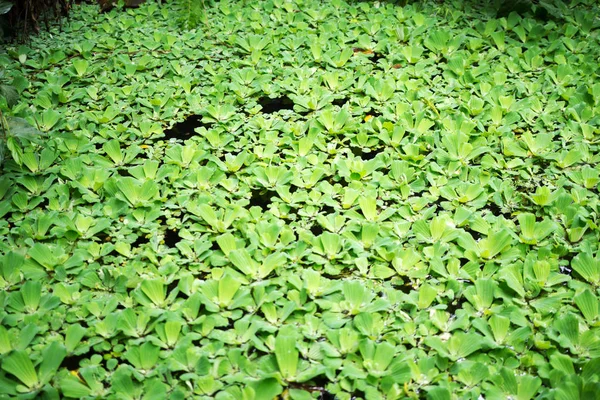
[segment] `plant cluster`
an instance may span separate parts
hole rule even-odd
[[[562,11],[564,20],[545,21],[512,13],[501,19],[462,1],[422,2],[399,7],[391,3],[299,0],[220,1],[204,9],[209,23],[181,33],[177,19],[180,4],[147,2],[139,8],[101,14],[92,6],[77,7],[64,31],[32,38],[31,48],[10,49],[11,68],[29,79],[11,112],[50,135],[46,147],[24,149],[19,162],[5,161],[0,187],[0,398],[219,399],[374,399],[561,399],[594,398],[600,389],[600,257],[599,253],[600,27],[596,2],[574,1]]]
[[[12,111],[12,107],[18,103],[20,94],[29,86],[29,82],[19,71],[8,72],[5,67],[11,63],[6,57],[0,55],[0,168],[9,152],[12,156],[12,158],[18,165],[22,165],[22,160],[23,148],[37,142],[36,137],[39,136],[40,132],[17,115],[13,115]]]
[[[179,0],[178,4],[180,8],[179,14],[180,14],[178,19],[181,29],[194,29],[199,27],[203,23],[207,23],[206,14],[205,16],[204,10],[207,6],[205,0]]]
[[[32,31],[37,33],[41,29],[40,25],[42,24],[49,30],[51,22],[57,21],[62,27],[62,18],[68,16],[70,8],[73,4],[73,0],[0,0],[0,42],[4,41],[6,37],[26,39]]]

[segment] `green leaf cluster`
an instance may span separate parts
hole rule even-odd
[[[81,5],[63,30],[33,38],[29,48],[7,48],[5,72],[20,96],[3,115],[12,134],[45,132],[47,144],[9,148],[13,158],[4,162],[0,185],[0,398],[249,399],[313,399],[330,395],[340,399],[465,398],[595,398],[599,388],[600,328],[599,139],[600,101],[597,3],[573,0],[561,12],[564,19],[542,19],[532,13],[497,15],[466,2],[363,2],[295,0],[221,1],[202,6],[208,24],[183,30],[177,18],[186,2],[147,2],[137,9],[99,14],[94,6]]]

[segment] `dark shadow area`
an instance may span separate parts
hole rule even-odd
[[[257,101],[262,108],[261,112],[268,114],[277,112],[283,110],[293,110],[294,102],[286,95],[275,98],[265,97],[260,97]]]
[[[167,285],[166,291],[167,295],[169,294],[178,287],[179,280],[176,279]]]
[[[359,157],[364,161],[368,161],[374,159],[376,156],[384,151],[384,148],[373,149],[367,148],[363,148],[355,146],[349,146],[350,149],[353,155]]]
[[[349,100],[349,99],[345,97],[343,98],[339,98],[332,101],[332,105],[333,105],[341,107],[345,105]]]
[[[98,0],[98,4],[100,5],[100,12],[107,12],[120,5],[118,1],[112,0]],[[123,7],[128,8],[137,8],[147,0],[125,0],[122,4]]]
[[[481,235],[480,233],[469,228],[466,228],[465,231],[466,232],[470,234],[472,238],[476,241],[478,241],[481,239]]]
[[[313,393],[319,392],[318,400],[334,400],[336,399],[335,395],[327,391],[325,388],[327,384],[331,383],[326,377],[322,376],[317,376],[310,381],[306,383],[290,383],[290,388],[301,390]]]
[[[343,187],[347,187],[349,184],[349,180],[345,178],[336,177],[330,176],[325,181],[329,183],[329,184],[333,186],[336,184],[338,184],[342,186]]]
[[[336,211],[335,210],[332,206],[326,205],[322,205],[324,206],[320,207],[320,213],[325,215],[332,214]]]
[[[320,395],[319,400],[336,400],[336,396],[326,391],[322,391]]]
[[[175,123],[172,127],[164,131],[164,139],[167,140],[171,139],[186,140],[196,135],[195,128],[203,127],[208,129],[212,125],[202,122],[202,115],[190,115],[183,121]]]
[[[310,231],[314,236],[318,236],[322,234],[323,232],[323,228],[318,224],[316,223],[311,226]]]
[[[41,208],[43,211],[47,207],[49,203],[49,199],[47,197],[43,197],[41,202],[35,207],[37,208]]]
[[[552,21],[566,21],[565,17],[559,9],[567,3],[563,0],[548,0],[544,1],[536,0],[486,0],[482,1],[472,0],[467,1],[457,2],[458,6],[457,8],[464,12],[466,18],[481,18],[482,16],[490,18],[504,18],[509,16],[513,12],[522,16],[528,16],[543,22]],[[384,0],[380,3],[386,3],[398,6],[404,6],[411,5],[420,10],[425,2],[421,0]],[[374,0],[351,0],[348,2],[353,4],[364,3],[373,4]],[[579,4],[574,8],[590,10],[590,6]],[[438,0],[439,4],[444,2],[442,0]]]
[[[495,203],[489,203],[482,209],[486,210],[487,209],[488,210],[497,217],[501,216],[505,218],[506,219],[512,219],[512,214],[511,216],[509,212],[503,212],[501,208]]]
[[[499,216],[501,215],[508,219],[511,215],[506,215],[502,213],[501,208],[497,204],[492,202],[488,202],[484,208],[483,210],[487,210],[490,212],[495,216]]]
[[[266,211],[272,202],[271,199],[278,196],[277,192],[263,188],[256,188],[251,190],[251,195],[249,207],[256,206],[260,207],[264,211]]]
[[[106,242],[111,240],[111,238],[109,234],[103,231],[101,232],[96,233],[95,238],[97,238],[102,242]]]
[[[375,109],[377,108],[372,108],[367,114],[373,117],[374,118],[380,117],[382,115],[380,111],[381,110]]]
[[[559,21],[565,18],[560,13],[558,8],[551,3],[560,3],[558,2],[541,2],[534,0],[503,0],[505,1],[493,2],[483,2],[486,3],[490,3],[489,7],[493,8],[494,3],[499,4],[495,12],[497,18],[502,18],[507,17],[514,12],[522,16],[529,14],[534,18],[541,21],[547,21],[552,20]]]
[[[131,175],[128,170],[128,169],[123,168],[119,168],[117,171],[118,175],[122,177],[131,177]]]
[[[385,59],[385,55],[382,54],[377,52],[374,52],[371,57],[368,58],[374,63],[377,64],[380,59]]]
[[[446,311],[453,315],[455,314],[457,310],[462,309],[462,307],[466,300],[466,298],[462,297],[455,299],[450,303],[445,306],[447,306]]]
[[[111,353],[99,352],[92,347],[90,347],[86,352],[77,355],[73,354],[68,356],[64,358],[59,368],[65,368],[71,371],[77,371],[81,366],[81,362],[85,360],[90,360],[92,356],[97,354],[103,357],[100,365],[106,368],[106,360],[112,358]],[[109,356],[106,358],[103,356]]]
[[[363,150],[361,155],[360,156],[362,160],[367,161],[374,159],[377,155],[384,151],[383,147],[378,149],[369,149],[369,151],[365,151]]]
[[[62,25],[70,10],[74,4],[74,0],[15,0],[7,2],[0,7],[0,42],[4,39],[13,40],[20,42],[26,42],[31,33],[39,33],[43,27],[48,30],[57,23],[61,30]]]
[[[148,238],[147,238],[143,236],[138,236],[136,240],[131,244],[132,248],[138,247],[149,242]]]
[[[182,239],[179,235],[178,231],[174,229],[167,229],[165,233],[164,241],[166,246],[170,248],[174,248]]]
[[[96,353],[96,352],[90,349],[91,350],[87,352],[79,355],[71,355],[64,358],[62,363],[60,367],[68,369],[70,371],[74,371],[78,370],[81,366],[81,361],[86,360]]]
[[[402,279],[397,279],[399,280],[392,281],[392,288],[396,290],[398,290],[405,294],[411,294],[409,293],[415,289],[407,282]]]

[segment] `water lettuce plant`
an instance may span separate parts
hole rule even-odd
[[[203,4],[201,15],[188,7],[195,2],[146,2],[138,8],[101,13],[85,3],[73,8],[69,23],[0,54],[0,101],[3,159],[0,169],[0,398],[261,399],[561,399],[596,398],[600,385],[599,139],[598,4],[590,0],[529,2],[529,7],[507,11],[473,1],[368,2],[295,0],[223,1]]]

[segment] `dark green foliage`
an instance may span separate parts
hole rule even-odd
[[[100,5],[101,11],[105,12],[110,10],[116,6],[123,5],[124,7],[133,8],[138,7],[146,1],[144,0],[127,0],[123,1],[111,0],[97,0],[97,3]]]
[[[60,21],[62,17],[66,17],[74,2],[73,0],[26,0],[14,1],[0,0],[0,38],[9,37],[23,40],[32,32],[39,32],[42,24],[47,30],[51,22]]]
[[[23,148],[29,140],[33,140],[36,135],[40,132],[23,119],[12,115],[12,109],[19,101],[20,94],[29,84],[25,78],[18,73],[10,75],[4,66],[8,61],[0,57],[0,167],[3,164],[7,154],[9,152],[16,163],[20,165],[22,161]]]
[[[97,3],[74,8],[69,25],[32,37],[29,46],[7,47],[5,85],[13,86],[21,98],[4,115],[1,128],[7,155],[0,177],[0,399],[214,399],[218,400],[403,399],[593,399],[600,388],[600,170],[599,22],[587,7],[597,0],[571,0],[562,21],[546,21],[526,10],[495,18],[501,1],[455,0],[218,0],[202,9],[202,2],[150,0],[138,8],[100,13]],[[192,6],[198,6],[197,29],[182,30],[193,19]],[[31,125],[47,135],[39,145]]]
[[[197,27],[205,19],[205,15],[204,11],[206,5],[204,0],[179,0],[181,8],[181,15],[179,19],[179,23],[182,29],[192,29]]]
[[[563,20],[566,11],[564,2],[556,0],[502,0],[500,3],[497,15],[499,17],[505,17],[514,12],[521,15],[528,13],[539,19],[546,20]]]
[[[6,14],[12,9],[13,5],[13,3],[5,0],[0,0],[0,38],[3,38],[5,36],[5,32],[7,32],[8,25],[7,20]]]

